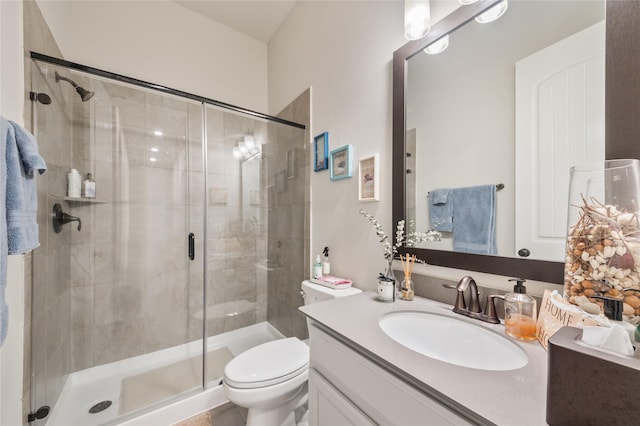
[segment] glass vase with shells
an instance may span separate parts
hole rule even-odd
[[[623,319],[635,325],[640,321],[640,161],[633,159],[606,160],[596,164],[572,167],[570,178],[568,224],[565,267],[564,296],[570,302],[593,314],[605,313],[603,308],[605,299],[617,299],[623,301]]]

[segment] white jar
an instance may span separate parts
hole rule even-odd
[[[385,302],[393,302],[394,298],[395,282],[391,280],[378,279],[378,284],[377,288],[378,296],[378,300]]]
[[[80,198],[81,196],[82,178],[77,169],[72,169],[68,174],[68,178],[67,193],[68,197],[75,198]]]

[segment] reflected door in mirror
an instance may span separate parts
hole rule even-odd
[[[554,261],[563,261],[565,250],[569,170],[574,165],[604,161],[604,71],[605,31],[603,21],[516,62],[516,69],[516,247],[519,255],[525,248],[533,258]]]

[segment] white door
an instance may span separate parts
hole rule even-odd
[[[516,62],[516,241],[516,256],[523,257],[523,249],[528,250],[533,258],[538,259],[563,262],[565,249],[569,172],[570,166],[604,160],[604,140],[605,26],[603,21]]]

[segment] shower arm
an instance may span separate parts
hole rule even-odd
[[[77,83],[76,83],[72,80],[71,79],[61,75],[60,74],[56,72],[55,74],[55,78],[56,82],[60,80],[66,81],[67,82],[71,84],[74,88],[78,88],[79,87]]]

